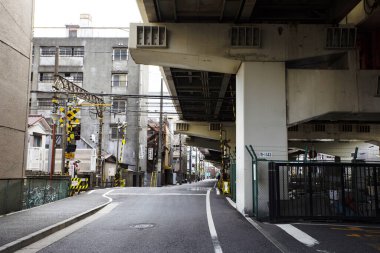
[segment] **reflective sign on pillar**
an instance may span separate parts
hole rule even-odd
[[[148,160],[153,160],[153,148],[148,148]]]

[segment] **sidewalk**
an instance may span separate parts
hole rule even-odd
[[[89,194],[86,191],[81,194],[54,202],[49,203],[44,205],[1,216],[0,217],[0,252],[13,252],[50,234],[66,227],[94,213],[109,203],[109,199],[101,195],[109,191],[109,189],[100,189]]]

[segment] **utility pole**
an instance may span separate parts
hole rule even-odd
[[[161,77],[161,82],[160,101],[160,108],[159,127],[159,138],[158,155],[157,174],[157,187],[160,187],[161,185],[161,176],[162,158],[162,130],[163,124],[162,119],[163,101],[163,80]]]
[[[181,136],[181,132],[179,135],[179,142],[180,140],[179,145],[180,150],[179,155],[180,155],[179,158],[179,169],[181,176],[180,180],[181,180],[180,184],[182,184],[183,176],[184,173],[182,171],[182,147]]]
[[[119,136],[120,126],[119,128],[120,124],[120,119],[118,119],[117,128],[117,143],[116,156],[117,154],[116,161],[116,173],[120,174],[119,175],[119,182],[122,182],[121,181],[121,173],[119,171]],[[120,187],[121,183],[119,185]]]
[[[196,148],[195,153],[196,151],[195,166],[195,181],[197,181],[198,169],[198,151]]]
[[[65,172],[64,171],[65,165],[65,157],[67,142],[67,134],[66,130],[67,126],[67,107],[68,99],[68,95],[66,92],[66,97],[64,101],[64,112],[63,121],[62,136],[61,141],[62,145],[61,164],[61,173]]]
[[[54,173],[55,167],[55,163],[56,143],[56,136],[57,118],[58,100],[55,94],[53,96],[52,103],[53,101],[52,116],[53,123],[52,128],[52,139],[50,144],[52,148],[51,151],[50,171],[50,179],[52,179]],[[59,60],[59,49],[60,48],[56,47],[55,56],[55,67],[54,71],[55,77],[55,81],[57,81],[58,70]]]
[[[189,159],[189,176],[188,180],[190,184],[191,183],[191,179],[192,165],[192,146],[190,146]]]
[[[97,107],[97,111],[99,120],[98,137],[97,150],[96,171],[96,176],[100,175],[101,181],[101,186],[103,185],[103,181],[104,181],[103,177],[102,164],[101,153],[103,129],[103,111],[102,107]],[[96,185],[98,186],[98,178],[96,181]]]

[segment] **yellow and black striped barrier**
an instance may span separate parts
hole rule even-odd
[[[82,191],[86,191],[88,188],[88,178],[79,178],[75,177],[71,179],[71,183],[70,188],[71,196],[76,192],[80,193]]]

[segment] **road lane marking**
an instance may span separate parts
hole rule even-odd
[[[47,237],[17,251],[15,252],[20,253],[32,253],[37,252],[52,244],[73,233],[83,227],[94,221],[111,212],[118,204],[119,203],[110,203],[110,204],[106,206],[102,209],[93,215],[61,230],[48,236]]]
[[[210,188],[207,192],[206,201],[206,209],[208,225],[212,241],[214,248],[214,252],[217,253],[221,253],[223,252],[219,241],[212,216],[211,210],[210,199],[210,193],[211,189]]]
[[[91,194],[96,190],[92,190],[87,193],[87,194]]]
[[[115,192],[117,193],[108,194],[112,196],[118,195],[135,196],[206,196],[206,194],[196,193],[119,193]]]
[[[112,198],[108,196],[107,195],[115,190],[111,190],[107,192],[102,195],[104,197],[108,199],[109,200],[108,203],[112,202]]]
[[[219,195],[220,195],[220,191],[217,187],[216,189],[216,194]]]
[[[290,224],[275,224],[282,229],[287,233],[300,242],[309,247],[311,247],[317,244],[319,244],[319,241],[318,241],[304,232],[299,229],[295,227]]]

